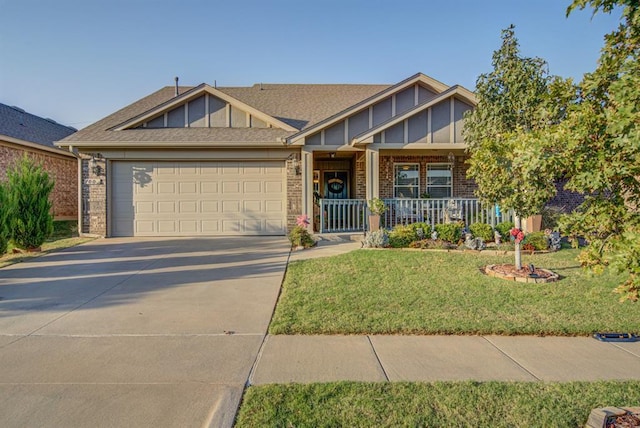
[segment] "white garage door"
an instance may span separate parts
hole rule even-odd
[[[112,236],[184,236],[207,235],[285,235],[285,175],[284,162],[270,161],[252,162],[136,162],[114,161],[112,165],[111,196]]]

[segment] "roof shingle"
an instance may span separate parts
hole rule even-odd
[[[251,87],[217,87],[216,89],[290,125],[301,130],[368,98],[389,87],[390,85],[314,84],[257,84]],[[190,128],[136,129],[117,131],[111,129],[172,99],[175,95],[175,87],[169,85],[89,126],[66,138],[64,142],[90,142],[129,141],[142,142],[165,141],[260,142],[272,142],[280,138],[291,136],[293,132],[277,129],[243,128]],[[179,92],[183,93],[194,87],[179,87]]]
[[[29,113],[21,109],[0,103],[0,134],[9,137],[49,147],[54,147],[53,142],[64,138],[76,132],[75,128],[70,127],[56,123],[50,119],[43,118]]]

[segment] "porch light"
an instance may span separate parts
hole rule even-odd
[[[103,154],[99,153],[90,153],[91,157],[90,162],[89,160],[89,165],[92,172],[94,176],[99,176],[103,175],[103,168],[98,164],[98,160],[104,160]]]
[[[451,152],[448,153],[447,159],[450,166],[450,168],[452,171],[455,165],[455,155]]]
[[[294,169],[295,175],[301,175],[301,168],[300,161],[298,157],[295,153],[291,153],[293,154],[289,155],[288,159],[292,161],[292,165]]]

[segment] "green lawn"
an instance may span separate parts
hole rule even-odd
[[[558,283],[530,284],[511,282],[483,275],[478,268],[490,263],[513,263],[513,255],[498,256],[485,253],[458,253],[392,250],[360,250],[339,256],[293,262],[289,267],[270,329],[271,334],[481,334],[588,335],[596,331],[640,332],[640,310],[632,303],[619,304],[618,295],[612,292],[619,280],[612,274],[594,277],[584,271],[575,260],[579,250],[566,250],[555,253],[523,256],[523,262],[550,269],[564,277]]]
[[[236,427],[403,427],[433,426],[439,427],[583,427],[592,409],[607,406],[627,406],[640,404],[640,381],[616,382],[529,383],[487,382],[387,383],[360,383],[346,382],[304,385],[299,384],[252,386],[247,389],[236,422]]]
[[[36,257],[58,250],[75,246],[92,240],[95,238],[88,238],[78,237],[77,225],[77,221],[54,221],[54,230],[52,234],[41,247],[42,251],[30,253],[13,253],[13,245],[9,243],[8,253],[0,256],[0,268]]]

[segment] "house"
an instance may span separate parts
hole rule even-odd
[[[390,208],[383,221],[387,226],[414,221],[440,222],[453,218],[496,223],[493,207],[482,207],[473,197],[474,183],[466,178],[465,145],[462,135],[463,114],[475,106],[474,94],[461,86],[449,86],[420,73],[392,85],[328,84],[259,84],[249,87],[220,87],[203,84],[193,87],[168,86],[55,143],[82,157],[82,233],[111,236],[283,235],[296,224],[296,217],[304,213],[313,218],[316,232],[361,231],[367,227],[366,200],[381,197]]]
[[[10,106],[0,103],[0,180],[5,180],[7,176],[7,169],[26,154],[42,165],[49,175],[55,182],[51,196],[52,208],[52,214],[56,220],[78,219],[78,161],[74,153],[54,146],[53,142],[64,138],[76,132],[75,128],[62,125],[57,123],[51,119],[43,118],[29,113],[17,107]]]

